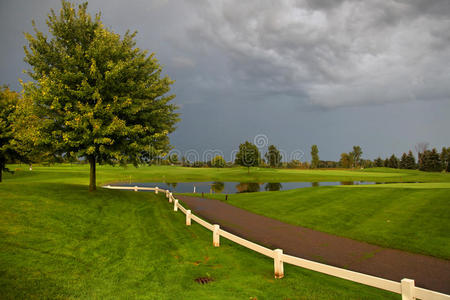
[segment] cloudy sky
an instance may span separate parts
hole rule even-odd
[[[171,139],[173,146],[182,153],[192,150],[202,153],[207,150],[220,150],[228,159],[230,154],[241,142],[263,136],[263,143],[275,144],[289,156],[303,152],[308,160],[311,144],[318,144],[321,159],[338,160],[340,153],[350,151],[353,145],[361,145],[366,159],[411,150],[417,142],[428,142],[435,147],[450,146],[450,0],[350,0],[346,1],[328,0],[273,1],[207,0],[176,1],[166,0],[91,0],[88,8],[93,14],[101,10],[103,22],[115,32],[122,34],[128,29],[138,31],[137,42],[139,47],[156,53],[167,74],[176,81],[173,88],[182,119]],[[35,19],[40,29],[45,30],[45,18],[51,8],[60,9],[60,0],[0,0],[0,83],[19,90],[18,78],[28,79],[21,71],[27,67],[23,61],[24,32],[31,32],[31,20]]]

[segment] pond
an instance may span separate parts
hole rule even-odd
[[[270,191],[280,191],[300,188],[324,186],[347,185],[379,184],[378,182],[360,181],[323,182],[276,182],[270,183],[226,182],[209,182],[174,182],[170,183],[158,182],[123,182],[113,183],[110,185],[129,186],[152,187],[157,187],[179,193],[223,193],[227,194],[251,192]]]

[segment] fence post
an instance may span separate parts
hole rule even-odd
[[[138,187],[136,186],[134,186],[134,191],[137,192],[138,191]]]
[[[156,187],[155,190],[155,194],[158,194],[158,189],[160,188]]]
[[[282,253],[283,255],[283,250],[281,249],[275,249],[274,252],[274,272],[275,278],[283,278],[284,276],[284,267],[283,262],[281,259]]]
[[[172,199],[173,197],[171,191],[169,194],[169,203],[172,203]]]
[[[176,198],[174,201],[174,210],[175,212],[178,211],[178,201]]]
[[[219,235],[220,226],[216,224],[214,224],[213,235],[213,246],[215,247],[219,247],[220,245],[220,233]]]
[[[415,284],[414,280],[408,279],[402,279],[401,282],[401,288],[402,300],[412,300],[416,299],[414,293]]]
[[[165,194],[165,195],[167,199],[169,195],[169,191],[167,190],[166,189]]]
[[[186,213],[186,225],[189,226],[191,225],[191,210],[187,210]]]

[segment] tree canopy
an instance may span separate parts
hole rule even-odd
[[[268,151],[265,155],[266,160],[270,167],[279,167],[281,164],[282,155],[281,155],[279,150],[273,145],[269,145],[268,150]]]
[[[126,32],[123,38],[104,26],[98,13],[93,19],[87,12],[87,2],[77,6],[63,0],[59,15],[52,10],[47,21],[49,37],[38,30],[33,23],[35,35],[27,33],[28,47],[25,47],[25,60],[32,68],[27,72],[34,81],[23,84],[26,96],[32,99],[33,113],[40,121],[38,145],[57,154],[87,159],[91,166],[90,190],[95,190],[95,163],[122,164],[132,163],[136,165],[150,161],[155,152],[164,153],[170,149],[168,134],[174,131],[178,116],[174,111],[178,107],[169,103],[175,95],[167,95],[173,82],[168,76],[162,76],[162,69],[154,55],[135,47],[135,33]]]
[[[17,152],[13,142],[14,138],[13,129],[13,116],[17,104],[19,99],[19,95],[15,92],[11,91],[8,87],[4,86],[0,88],[0,183],[2,180],[2,175],[3,171],[10,171],[6,167],[7,160],[13,160],[19,158],[20,154]]]
[[[239,165],[247,167],[249,173],[250,167],[259,165],[261,160],[260,153],[256,145],[253,144],[247,141],[244,143],[239,145],[239,151],[236,155],[235,163]]]
[[[311,168],[317,168],[319,163],[319,154],[318,156],[319,151],[317,145],[312,145],[311,150]]]
[[[361,164],[361,160],[362,150],[360,146],[353,146],[353,151],[349,153],[352,157],[353,165],[353,167],[359,166]]]
[[[225,159],[221,156],[220,155],[216,155],[211,161],[211,166],[217,168],[222,168],[224,167],[226,163]]]

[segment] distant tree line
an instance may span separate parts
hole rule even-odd
[[[411,150],[407,153],[403,153],[400,159],[393,154],[388,158],[384,159],[384,160],[380,157],[374,160],[374,167],[384,167],[404,169],[418,169],[422,171],[439,172],[443,171],[448,172],[450,171],[450,162],[449,164],[450,156],[450,147],[443,147],[440,154],[435,147],[431,150],[424,149],[423,152],[418,152],[418,159],[417,164],[413,154]]]
[[[449,161],[450,159],[450,147],[443,147],[440,154],[436,149],[429,150],[423,146],[415,147],[420,150],[417,161],[411,149],[408,153],[403,153],[401,157],[397,158],[394,154],[384,159],[379,157],[374,160],[366,159],[362,158],[363,151],[361,147],[357,145],[353,146],[352,151],[341,153],[339,161],[321,160],[319,156],[319,150],[317,145],[312,145],[311,150],[311,162],[295,160],[283,162],[281,153],[275,145],[269,145],[267,151],[262,158],[259,148],[250,142],[247,141],[239,145],[239,150],[234,161],[227,162],[222,156],[218,155],[207,161],[200,161],[188,162],[184,156],[180,161],[176,154],[170,155],[163,159],[159,160],[159,164],[168,164],[179,165],[187,167],[214,167],[218,168],[231,167],[238,165],[247,167],[249,171],[251,167],[284,168],[309,169],[322,168],[363,168],[384,167],[400,169],[406,169],[438,172],[443,171],[450,171]]]

